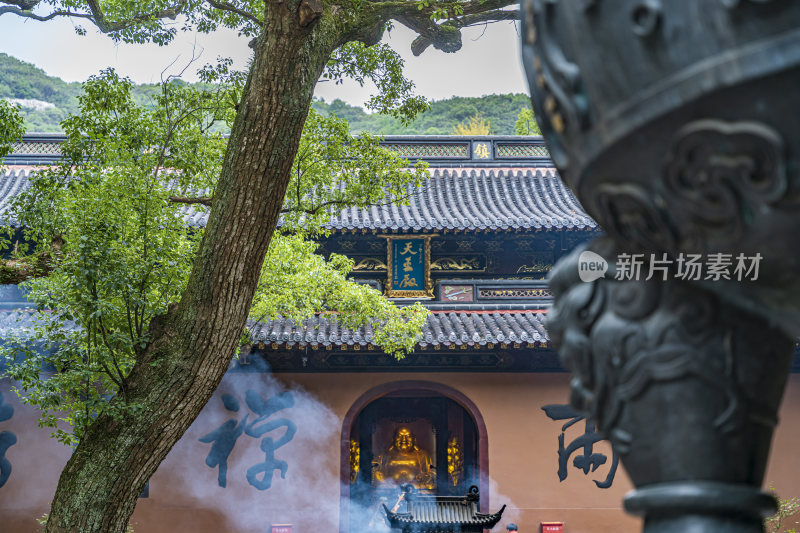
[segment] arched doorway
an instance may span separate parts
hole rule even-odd
[[[413,380],[388,383],[371,389],[354,402],[344,418],[341,437],[341,472],[340,533],[356,533],[379,530],[375,526],[381,519],[380,504],[384,503],[391,509],[399,493],[397,485],[410,481],[420,490],[439,495],[464,494],[470,485],[478,485],[481,492],[481,512],[489,510],[488,473],[488,440],[485,423],[475,404],[460,391],[439,383]],[[406,446],[406,454],[397,451],[404,445],[396,439],[408,439],[409,434],[413,440],[413,451]],[[412,470],[417,476],[408,476],[408,470]]]

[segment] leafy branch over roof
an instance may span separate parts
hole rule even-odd
[[[148,325],[182,295],[204,230],[186,224],[182,204],[172,201],[173,195],[201,190],[213,196],[227,139],[209,130],[216,121],[229,119],[232,109],[225,92],[236,89],[231,83],[209,93],[167,83],[154,105],[145,108],[132,103],[130,82],[108,69],[85,84],[80,99],[81,114],[69,117],[63,124],[69,136],[63,146],[64,162],[31,174],[31,186],[14,199],[15,218],[24,228],[25,239],[40,251],[59,241],[57,254],[52,252],[50,268],[24,283],[39,310],[37,327],[3,352],[8,368],[7,373],[24,391],[20,399],[41,409],[43,426],[53,428],[55,437],[66,443],[78,443],[93,420],[104,414],[121,420],[143,406],[129,396],[130,371],[153,337]],[[370,320],[376,332],[375,342],[387,352],[400,356],[413,348],[428,312],[418,306],[396,308],[375,290],[347,279],[353,261],[336,254],[328,261],[315,253],[318,244],[309,239],[321,233],[331,210],[380,202],[388,195],[401,202],[408,183],[420,182],[426,166],[405,171],[406,161],[379,146],[377,137],[352,138],[344,121],[313,114],[308,121],[285,204],[285,225],[271,242],[250,315],[258,321],[287,316],[299,321],[319,312],[336,312],[338,320],[352,328]],[[71,431],[58,424],[67,421]]]

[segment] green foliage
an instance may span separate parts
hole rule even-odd
[[[62,149],[65,158],[60,164],[31,174],[31,187],[14,200],[13,209],[29,240],[40,250],[59,242],[51,275],[25,282],[29,299],[37,305],[39,325],[1,353],[8,367],[5,375],[17,381],[22,401],[41,409],[40,425],[54,429],[53,435],[64,443],[76,443],[100,413],[120,420],[142,408],[127,397],[128,374],[150,342],[148,327],[152,319],[182,296],[203,230],[186,224],[186,206],[170,199],[213,195],[228,140],[212,130],[215,123],[231,120],[243,77],[229,70],[230,62],[204,67],[203,79],[221,82],[213,91],[200,91],[188,85],[165,82],[149,107],[137,105],[132,98],[133,84],[109,69],[85,83],[79,99],[80,114],[69,117],[62,123],[68,138]],[[412,349],[427,314],[420,306],[398,309],[376,291],[346,279],[352,265],[348,259],[336,255],[328,262],[314,253],[317,245],[309,239],[320,234],[332,209],[378,202],[388,194],[395,198],[403,194],[407,183],[421,180],[425,168],[403,172],[406,162],[378,146],[376,137],[351,138],[343,121],[311,114],[292,173],[292,194],[287,198],[284,228],[273,238],[253,306],[253,317],[263,319],[284,315],[300,320],[320,311],[336,314],[345,326],[354,327],[373,320],[377,343],[396,356]]]
[[[344,206],[365,207],[379,203],[403,203],[406,199],[408,183],[419,185],[426,175],[427,163],[422,162],[412,169],[406,169],[407,161],[393,152],[379,147],[380,138],[370,134],[364,134],[358,137],[351,136],[347,122],[334,116],[326,117],[311,109],[309,113],[296,158],[293,165],[284,208],[284,228],[296,232],[321,228],[330,218]]]
[[[489,135],[491,132],[490,122],[476,114],[461,122],[453,127],[452,133],[456,135],[467,135],[472,136]]]
[[[353,267],[352,261],[344,256],[333,254],[328,261],[314,253],[318,244],[299,235],[285,233],[272,239],[259,282],[259,286],[251,313],[252,317],[261,320],[278,316],[290,317],[297,323],[321,309],[330,318],[335,318],[345,327],[356,329],[368,321],[372,326],[375,336],[373,341],[385,351],[399,358],[414,347],[428,314],[420,304],[399,308],[384,298],[375,290],[347,279],[347,275]]]
[[[228,10],[215,9],[209,2],[194,2],[187,11],[186,16],[188,23],[195,26],[198,31],[206,33],[222,28],[236,29],[240,35],[247,37],[257,36],[263,27],[264,4],[258,0],[239,0],[228,3],[237,9],[238,13]]]
[[[380,43],[369,47],[358,41],[351,41],[335,51],[328,63],[323,76],[339,85],[346,78],[353,79],[363,86],[365,81],[370,80],[376,85],[378,92],[367,101],[366,105],[368,109],[392,116],[406,126],[420,113],[429,108],[425,98],[413,94],[413,83],[403,75],[403,60],[390,46]]]
[[[778,511],[772,516],[764,520],[764,528],[766,533],[796,533],[797,528],[795,527],[784,529],[786,520],[800,514],[800,498],[791,498],[785,499],[777,497],[774,487],[770,485],[770,492],[778,499]],[[798,520],[793,523],[796,524],[800,523]]]
[[[421,11],[425,9],[431,8],[430,19],[434,21],[448,19],[463,15],[464,9],[463,3],[457,1],[439,0],[423,0],[417,4],[417,9]]]
[[[3,158],[11,152],[11,143],[18,141],[24,133],[23,120],[18,107],[11,104],[4,100],[0,100],[0,163],[2,163]]]
[[[167,84],[151,110],[135,105],[131,98],[132,83],[107,70],[87,82],[79,99],[81,114],[69,117],[63,124],[68,138],[62,149],[66,159],[60,164],[32,174],[30,189],[14,199],[13,208],[30,241],[42,249],[57,240],[61,242],[59,262],[49,276],[27,281],[28,296],[42,312],[37,315],[41,323],[32,334],[38,345],[17,339],[24,356],[13,361],[14,352],[4,354],[10,363],[7,373],[26,391],[21,399],[42,409],[41,425],[52,428],[60,442],[79,440],[92,420],[102,412],[116,418],[140,407],[126,401],[128,373],[149,342],[147,329],[151,319],[179,297],[192,266],[192,258],[201,234],[186,225],[179,207],[168,200],[171,195],[213,187],[227,142],[219,134],[205,134],[210,124],[225,116],[218,94],[200,92]],[[68,423],[72,431],[59,427],[59,419]],[[124,401],[110,403],[108,399],[120,395]],[[50,376],[40,380],[45,369]]]
[[[518,135],[541,135],[541,131],[535,119],[533,110],[529,108],[522,108],[515,124],[515,133]]]

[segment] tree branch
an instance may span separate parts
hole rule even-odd
[[[496,22],[506,20],[517,20],[519,16],[518,10],[493,10],[493,11],[482,13],[478,13],[447,21],[438,26],[437,31],[441,31],[441,27],[447,27],[451,26],[458,30],[483,23]],[[424,35],[420,35],[411,44],[412,53],[417,56],[424,52],[429,46],[434,45],[437,49],[436,42],[430,36]]]
[[[27,18],[39,21],[47,21],[60,16],[80,18],[86,18],[93,21],[93,15],[60,10],[44,15],[39,15],[34,13],[29,10],[14,6],[5,6],[0,8],[0,16],[7,13],[13,14],[25,18]]]
[[[38,4],[40,0],[3,0],[3,3],[15,5],[23,10],[27,11],[32,9]]]
[[[388,19],[393,19],[419,34],[419,38],[412,43],[412,54],[419,55],[431,45],[440,50],[448,53],[458,51],[462,45],[461,29],[478,23],[501,20],[511,20],[518,17],[517,10],[505,11],[501,9],[516,3],[516,0],[472,0],[464,3],[423,3],[419,1],[384,1],[371,3],[370,7],[382,13]],[[440,23],[430,17],[441,12],[445,8],[450,17]]]
[[[336,200],[329,200],[321,203],[312,208],[302,208],[299,203],[296,206],[288,208],[283,208],[279,213],[303,213],[309,215],[315,215],[321,210],[326,207],[335,206],[340,206],[343,208],[353,207],[355,203],[351,200],[345,199],[340,199]],[[390,198],[384,202],[380,203],[369,204],[365,206],[359,206],[360,208],[377,207],[387,206],[410,199],[414,193],[410,193],[402,196]]]
[[[104,370],[114,382],[121,391],[127,404],[128,400],[126,377],[119,366],[116,355],[119,346],[112,347],[107,337],[107,330],[105,326],[101,315],[98,319],[99,328],[102,335],[103,342],[109,351],[112,362],[117,373],[118,379],[115,379],[109,368],[100,356],[98,359]]]
[[[492,11],[465,16],[456,20],[461,27],[467,27],[486,22],[494,22],[506,20],[519,20],[519,12],[516,10],[503,10],[500,9]]]
[[[53,270],[55,262],[59,259],[64,242],[60,235],[53,238],[49,248],[18,259],[0,259],[0,284],[18,284],[27,280],[47,276]]]
[[[216,0],[207,0],[208,4],[217,9],[231,12],[240,16],[257,24],[259,26],[263,28],[264,22],[254,15],[235,6],[227,2]]]
[[[108,21],[100,6],[99,0],[85,0],[91,13],[83,13],[61,10],[57,10],[45,15],[40,15],[30,11],[39,4],[41,0],[0,0],[4,4],[11,4],[0,8],[0,15],[10,13],[25,18],[41,21],[46,21],[60,16],[88,19],[96,25],[101,32],[108,33],[124,30],[136,24],[144,23],[167,18],[174,20],[185,8],[188,0],[179,0],[171,7],[150,12],[137,12],[127,19],[120,21]]]
[[[107,20],[99,4],[99,0],[86,0],[87,4],[92,12],[92,20],[102,33],[109,33],[126,29],[135,24],[155,20],[167,18],[174,20],[186,5],[186,0],[180,0],[172,7],[148,13],[137,13],[131,17],[122,21],[112,22]]]
[[[169,201],[174,203],[195,204],[203,204],[201,205],[211,206],[213,201],[212,197],[190,197],[170,196]]]

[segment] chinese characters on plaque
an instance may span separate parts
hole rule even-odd
[[[493,159],[492,147],[489,142],[481,141],[476,141],[472,143],[473,158],[477,159],[481,159],[488,160]]]
[[[388,243],[389,274],[387,295],[391,297],[432,297],[432,284],[430,278],[430,236],[422,236],[420,237],[405,237],[401,238],[387,237]]]

